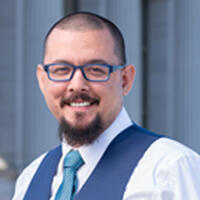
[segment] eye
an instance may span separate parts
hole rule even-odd
[[[72,68],[70,66],[62,65],[53,65],[52,67],[51,65],[50,72],[50,73],[54,75],[54,76],[58,76],[70,74],[72,72]]]
[[[103,75],[107,74],[108,70],[107,67],[106,67],[99,65],[91,65],[93,66],[89,66],[85,69],[86,71],[86,73],[88,73],[92,75],[100,75],[98,76]]]

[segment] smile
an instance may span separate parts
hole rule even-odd
[[[92,104],[89,102],[72,102],[71,101],[70,106],[75,107],[84,107],[89,106]]]
[[[88,107],[94,105],[98,105],[100,101],[98,98],[91,97],[87,94],[83,93],[76,93],[67,98],[62,99],[60,104],[61,108],[65,106],[66,105],[73,107],[79,108],[84,107]]]

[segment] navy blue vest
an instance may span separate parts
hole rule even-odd
[[[157,139],[161,137],[142,128],[138,126],[134,125],[125,130],[116,137],[109,146],[105,152],[103,156],[97,165],[95,169],[82,188],[75,196],[75,200],[121,200],[124,194],[125,188],[131,175],[139,160],[143,155],[147,148]],[[57,168],[61,155],[61,145],[48,153],[41,163],[31,182],[27,191],[25,195],[24,200],[49,200],[51,195],[51,186],[53,178],[56,172]]]

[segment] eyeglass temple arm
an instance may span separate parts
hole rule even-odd
[[[116,70],[122,69],[126,66],[124,65],[114,65],[113,67],[112,65],[111,72],[117,71]]]

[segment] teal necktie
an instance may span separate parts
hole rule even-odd
[[[56,194],[55,200],[73,200],[73,198],[76,192],[78,183],[76,175],[76,171],[80,168],[83,163],[84,163],[79,152],[77,151],[71,151],[65,156],[64,161],[64,169],[63,180]]]

